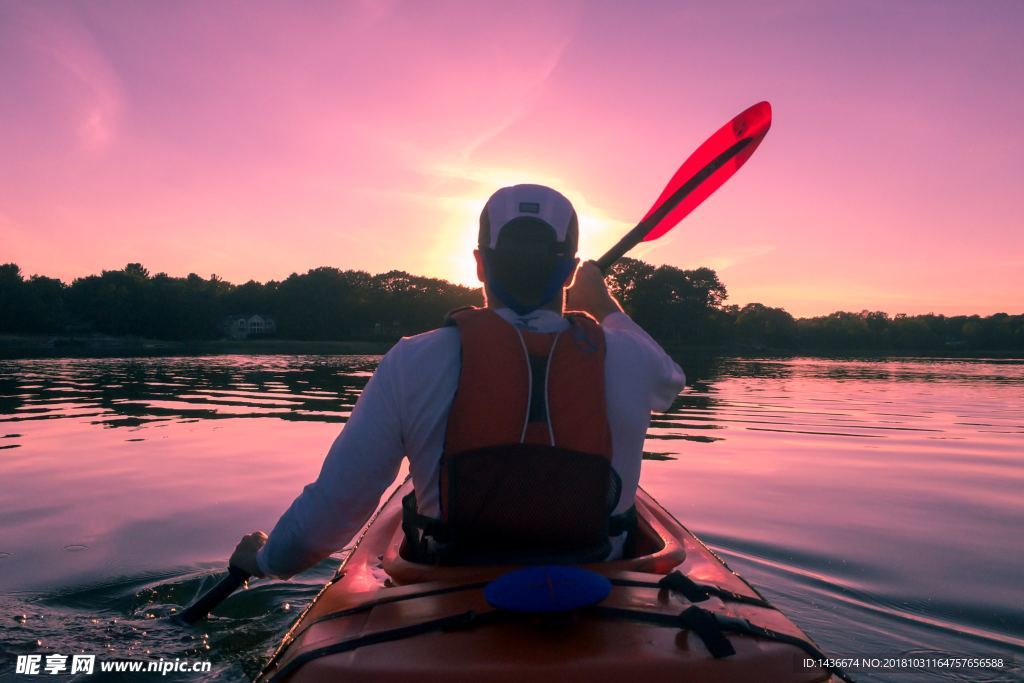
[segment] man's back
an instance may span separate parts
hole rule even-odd
[[[458,383],[461,368],[459,335],[455,327],[444,327],[400,341],[384,358],[327,457],[318,480],[308,486],[282,518],[258,558],[262,573],[286,577],[334,551],[351,538],[374,508],[383,492],[394,479],[403,456],[408,456],[420,512],[435,517],[440,513],[438,481],[449,413]],[[612,437],[612,465],[622,481],[622,494],[615,512],[623,512],[632,505],[639,477],[644,438],[652,410],[666,410],[685,383],[682,371],[648,335],[623,313],[612,313],[601,322],[606,342],[605,377],[607,415]],[[568,320],[551,310],[540,310],[521,317],[506,308],[496,312],[510,324],[539,332],[556,332],[568,327]]]

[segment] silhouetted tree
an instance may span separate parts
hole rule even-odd
[[[750,303],[743,307],[738,313],[735,320],[735,330],[736,336],[750,342],[762,345],[781,348],[790,347],[797,338],[797,324],[793,317],[783,309],[769,307],[759,303]]]
[[[37,333],[56,332],[63,329],[65,316],[64,311],[64,299],[66,286],[59,280],[37,275],[25,280],[19,267],[14,263],[0,265],[0,332],[16,332]]]
[[[651,272],[638,267],[634,269],[638,279],[630,282],[631,290],[626,309],[638,323],[656,337],[669,342],[692,343],[711,343],[718,340],[713,337],[715,314],[727,297],[727,290],[712,269],[683,270],[670,266],[660,266]]]
[[[642,261],[624,256],[610,268],[606,281],[611,292],[625,308],[631,309],[633,302],[633,296],[639,284],[646,281],[652,277],[656,269],[655,267]]]

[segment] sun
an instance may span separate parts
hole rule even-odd
[[[476,249],[479,227],[479,217],[487,198],[495,189],[520,183],[540,183],[559,190],[571,201],[577,213],[580,228],[579,253],[580,260],[596,259],[632,227],[631,223],[617,219],[588,200],[586,193],[563,179],[505,169],[492,169],[474,166],[470,168],[444,169],[446,174],[461,181],[454,196],[431,197],[440,214],[439,227],[434,243],[436,247],[423,255],[431,273],[455,283],[475,288],[480,286],[472,253]]]
[[[452,282],[470,287],[477,287],[482,286],[477,276],[476,262],[472,252],[477,247],[476,240],[476,230],[474,230],[470,239],[464,240],[464,244],[460,244],[460,248],[458,252],[452,255]]]
[[[437,276],[454,283],[474,288],[481,286],[476,274],[476,267],[473,252],[477,247],[478,225],[479,216],[485,200],[478,197],[459,197],[440,200],[443,204],[444,215],[434,243],[437,246],[425,255],[430,271]]]

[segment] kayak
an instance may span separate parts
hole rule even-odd
[[[803,660],[824,657],[808,637],[641,488],[636,499],[638,526],[633,557],[583,566],[611,587],[601,602],[574,610],[550,613],[532,613],[494,606],[488,600],[488,584],[518,568],[507,566],[439,566],[414,563],[402,557],[401,498],[413,489],[408,479],[379,509],[332,580],[298,619],[257,679],[265,683],[341,680],[348,682],[385,683],[415,678],[461,682],[582,681],[709,681],[763,681],[803,683],[847,680],[842,672],[802,665]]]

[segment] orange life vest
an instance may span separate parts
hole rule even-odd
[[[558,333],[540,333],[516,328],[491,310],[470,308],[453,312],[448,320],[458,328],[462,350],[459,382],[448,419],[440,473],[440,520],[420,515],[415,509],[415,498],[406,501],[405,520],[408,552],[443,562],[550,561],[589,561],[603,559],[610,550],[609,536],[623,532],[622,520],[611,517],[621,494],[621,482],[611,465],[612,444],[605,403],[605,339],[599,323],[583,313],[568,313],[569,327]],[[434,538],[433,551],[428,553],[427,537]]]

